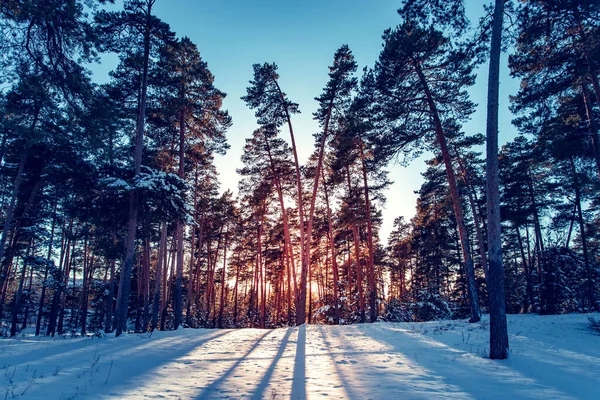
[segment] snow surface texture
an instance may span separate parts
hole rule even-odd
[[[252,399],[444,399],[597,399],[600,386],[600,337],[589,329],[586,314],[553,316],[521,315],[509,316],[510,358],[501,362],[485,359],[488,349],[488,318],[474,325],[461,321],[445,321],[425,323],[382,323],[345,326],[324,326],[314,325],[272,330],[245,329],[237,330],[204,330],[181,329],[177,331],[119,337],[62,339],[26,338],[0,340],[0,398],[54,399],[111,398]]]

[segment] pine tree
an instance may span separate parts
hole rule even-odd
[[[411,22],[405,22],[393,30],[389,29],[384,32],[384,49],[381,53],[375,68],[377,90],[380,94],[378,107],[381,117],[393,124],[392,130],[382,131],[382,136],[372,140],[380,145],[380,153],[387,154],[422,147],[424,141],[431,143],[433,134],[441,152],[445,166],[458,228],[468,282],[468,289],[471,308],[471,322],[480,320],[480,312],[470,245],[450,153],[447,145],[446,132],[454,130],[459,121],[465,120],[473,111],[473,104],[469,101],[465,89],[474,83],[473,68],[469,53],[456,46],[440,32],[431,27],[421,27]]]
[[[251,109],[256,109],[255,114],[260,125],[274,124],[278,128],[284,124],[288,124],[294,158],[297,195],[296,199],[300,228],[300,241],[302,266],[300,271],[305,271],[308,267],[306,256],[306,240],[304,206],[304,195],[302,187],[301,168],[298,160],[296,143],[290,115],[300,112],[297,104],[290,101],[282,90],[278,81],[279,77],[276,63],[266,63],[262,65],[258,64],[253,64],[254,74],[253,79],[247,89],[247,95],[242,98]],[[305,313],[306,289],[304,284],[297,293],[296,305],[297,315],[297,325],[305,322],[306,317]]]

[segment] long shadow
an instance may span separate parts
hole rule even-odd
[[[52,340],[52,339],[35,341],[36,344],[41,345],[41,347],[29,350],[23,353],[12,355],[7,355],[1,364],[17,365],[26,364],[33,361],[37,361],[41,358],[48,357],[59,357],[63,354],[79,350],[92,345],[98,345],[102,341],[91,338],[66,339],[59,338]],[[20,344],[15,341],[14,346],[26,346],[26,344]],[[0,341],[0,345],[5,344]]]
[[[202,400],[210,398],[211,392],[216,391],[220,386],[236,369],[259,345],[264,339],[268,335],[274,331],[266,331],[263,335],[259,337],[256,341],[245,354],[241,357],[222,375],[216,380],[202,390],[202,392],[195,399]]]
[[[204,335],[197,337],[175,337],[171,339],[186,339],[177,341],[180,346],[168,349],[168,356],[166,358],[162,347],[150,348],[143,352],[143,362],[139,362],[141,357],[138,351],[138,356],[133,358],[123,355],[121,350],[136,347],[131,345],[131,340],[124,340],[119,342],[119,346],[112,347],[115,343],[114,341],[102,342],[104,348],[98,349],[93,353],[89,352],[89,362],[76,363],[72,366],[53,362],[49,363],[45,360],[43,366],[50,372],[57,367],[57,373],[46,377],[44,381],[29,390],[26,395],[42,398],[44,388],[47,384],[54,385],[62,385],[66,388],[77,387],[77,396],[82,395],[80,387],[87,386],[101,385],[106,380],[109,384],[107,391],[117,389],[124,384],[130,384],[134,379],[161,365],[181,357],[210,341],[231,333],[233,331],[223,331],[210,336]],[[66,397],[71,390],[67,389]],[[165,347],[170,347],[167,342]],[[81,359],[80,355],[75,359]]]
[[[320,334],[323,339],[323,344],[327,349],[327,353],[333,364],[337,374],[342,384],[348,398],[357,398],[349,389],[351,388],[351,384],[346,378],[342,372],[333,356],[333,352],[330,344],[327,339],[327,335],[323,326],[319,325],[318,328]],[[363,352],[353,352],[359,355],[366,354]],[[344,355],[348,355],[351,353],[345,352]]]
[[[292,328],[287,328],[286,333],[282,339],[277,353],[273,359],[267,371],[260,382],[252,396],[253,399],[262,399],[263,394],[266,389],[271,378],[277,363],[281,358],[287,346],[288,341],[292,331]]]
[[[493,361],[488,359],[475,357],[474,361],[484,365],[493,366],[499,374],[487,374],[487,380],[499,380],[503,377],[500,373],[518,375],[522,381],[533,382],[529,386],[543,389],[548,391],[565,393],[583,398],[590,397],[600,379],[600,372],[596,367],[598,363],[598,358],[562,348],[559,344],[529,338],[525,335],[510,335],[512,354],[507,361]],[[448,332],[454,336],[442,335],[437,339],[427,335],[420,342],[436,346],[443,352],[450,350],[459,355],[467,353],[467,345],[459,343],[463,331],[458,329]],[[532,396],[531,392],[525,392],[524,386],[519,388],[519,393],[524,393],[528,396]],[[402,332],[385,326],[385,331]],[[486,372],[486,369],[477,368],[476,374]],[[552,374],[546,374],[541,371],[556,371]],[[487,347],[487,341],[482,345]],[[511,388],[505,390],[515,390]]]
[[[302,324],[298,329],[296,356],[294,364],[293,382],[292,384],[291,399],[306,399],[306,379],[305,356],[306,332],[306,324]]]
[[[395,331],[392,333],[403,337],[391,340],[388,334],[378,329],[369,329],[365,334],[377,341],[386,343],[393,349],[389,353],[396,353],[409,359],[408,349],[415,354],[414,358],[418,365],[432,378],[442,379],[449,391],[451,386],[475,398],[503,399],[508,398],[549,398],[564,397],[569,392],[563,392],[559,389],[546,385],[535,378],[524,374],[512,366],[510,360],[503,362],[494,361],[487,359],[479,359],[470,357],[466,359],[461,356],[468,355],[466,351],[460,350],[426,336],[421,340],[417,337],[406,332]],[[452,360],[454,363],[440,362],[442,360]],[[502,391],[498,392],[498,387],[502,387]]]

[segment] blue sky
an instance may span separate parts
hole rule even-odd
[[[354,54],[360,70],[365,66],[372,66],[377,58],[382,46],[381,36],[384,30],[400,23],[396,11],[400,4],[397,0],[222,0],[156,0],[154,14],[171,25],[172,30],[180,37],[187,36],[196,44],[215,77],[215,85],[227,94],[224,104],[233,118],[233,126],[227,135],[231,148],[226,156],[218,156],[216,163],[220,176],[222,190],[230,189],[237,193],[238,176],[235,171],[241,166],[240,158],[245,140],[257,126],[253,114],[240,99],[252,77],[252,63],[275,62],[279,67],[281,86],[290,99],[298,103],[302,112],[293,119],[300,160],[304,164],[313,150],[313,134],[319,128],[311,116],[318,106],[314,98],[320,94],[328,78],[328,67],[332,62],[334,51],[343,44],[348,44]],[[422,179],[420,173],[425,169],[424,160],[424,156],[407,167],[390,165],[390,179],[395,182],[387,193],[381,237],[385,242],[395,217],[402,215],[408,220],[414,215],[416,202],[414,191],[419,189]],[[485,132],[486,66],[482,66],[477,83],[471,90],[472,100],[479,104],[478,111],[465,127],[466,133]],[[515,130],[510,124],[511,116],[508,110],[508,96],[515,93],[518,85],[508,77],[505,58],[501,86],[501,128],[500,139],[501,145],[514,136]],[[470,5],[467,11],[473,17],[477,17],[482,11],[482,3],[467,1]],[[93,70],[101,76],[115,66],[108,62]],[[284,129],[281,136],[287,140],[290,134]]]

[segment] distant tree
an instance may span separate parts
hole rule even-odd
[[[296,204],[297,204],[300,227],[300,239],[302,271],[306,271],[308,267],[308,261],[306,257],[306,240],[304,206],[304,195],[302,187],[301,168],[298,160],[296,143],[291,119],[291,115],[299,112],[298,104],[290,101],[282,90],[278,81],[279,77],[276,63],[266,63],[262,65],[258,64],[253,65],[254,72],[253,79],[247,89],[247,95],[242,98],[251,109],[256,109],[255,114],[260,125],[274,124],[278,128],[284,124],[288,124],[294,158],[297,192]],[[305,312],[306,304],[306,289],[304,284],[296,294],[297,323],[304,323],[306,317]]]
[[[344,109],[350,105],[352,91],[356,89],[357,79],[353,75],[357,67],[354,57],[347,45],[342,45],[334,55],[334,63],[329,68],[329,80],[322,94],[314,99],[319,102],[319,109],[315,112],[314,117],[319,123],[323,130],[318,136],[319,140],[317,162],[312,190],[309,216],[308,217],[306,238],[308,242],[305,248],[306,254],[305,258],[310,261],[310,244],[312,233],[315,208],[325,149],[333,119],[343,117]],[[304,322],[305,317],[307,269],[303,268],[301,272],[299,301],[297,313],[297,323],[300,324]]]

